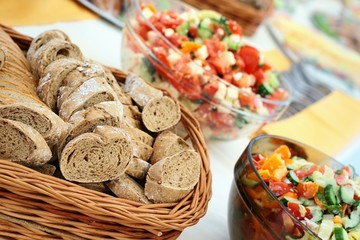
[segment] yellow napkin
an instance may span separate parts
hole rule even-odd
[[[94,19],[98,17],[98,16],[81,5],[74,0],[0,0],[0,23],[10,26],[36,25],[43,24],[48,24],[56,22],[73,21],[90,19]]]
[[[265,58],[266,62],[267,62],[271,65],[273,70],[281,72],[281,71],[285,71],[290,70],[291,66],[291,63],[289,59],[283,54],[278,50],[274,49],[270,49],[272,50],[267,50],[262,52]]]
[[[283,136],[308,144],[329,155],[334,156],[340,153],[354,138],[360,134],[360,101],[349,96],[339,91],[334,91],[319,101],[311,105],[307,108],[295,115],[287,119],[282,120],[273,123],[267,124],[260,129],[259,133],[265,133]]]

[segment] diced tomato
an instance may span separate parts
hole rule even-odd
[[[346,170],[349,174],[349,178],[353,178],[353,173],[354,175],[353,170],[350,166],[345,166],[341,169],[344,170]]]
[[[319,188],[319,185],[313,182],[300,182],[296,187],[297,191],[299,196],[309,199],[315,197],[316,194]]]
[[[148,35],[147,35],[150,29],[147,25],[142,25],[137,29],[137,33],[143,40],[147,41],[148,39]]]
[[[354,196],[354,200],[359,201],[360,201],[360,196],[359,196],[355,194]]]
[[[203,43],[204,43],[205,47],[206,46],[210,57],[218,57],[222,52],[226,51],[227,48],[225,43],[217,39],[204,39]]]
[[[335,173],[334,176],[335,179],[337,184],[340,185],[341,185],[345,184],[350,177],[349,172],[347,170],[343,169],[342,169],[340,174]]]
[[[261,84],[265,82],[266,78],[264,71],[261,69],[257,69],[253,74],[256,80],[256,85],[257,87],[261,85]]]
[[[210,78],[210,80],[203,88],[203,93],[208,95],[209,96],[214,96],[217,91],[219,87],[219,82],[215,79]]]
[[[177,79],[172,83],[177,90],[182,94],[191,100],[200,99],[202,91],[201,86],[200,79],[198,75],[191,74],[187,74],[182,76],[182,77]]]
[[[286,91],[282,88],[277,88],[273,93],[267,96],[268,99],[276,101],[280,101],[286,99],[287,95],[288,95],[287,91]]]
[[[218,74],[223,75],[227,73],[231,70],[231,67],[228,65],[226,63],[221,57],[217,56],[215,57],[210,57],[208,60],[209,64],[213,66],[216,70]]]
[[[314,165],[311,165],[309,168],[305,169],[298,169],[294,171],[297,176],[300,180],[304,179],[306,177],[311,176],[314,171],[318,170],[318,166]]]
[[[236,64],[235,65],[240,69],[238,70],[243,70],[245,66],[245,64],[243,60],[239,54],[235,54],[234,56],[236,61]]]
[[[298,199],[298,196],[296,192],[288,191],[290,192],[287,192],[278,198],[281,199],[285,197],[286,197],[294,199]]]
[[[272,66],[270,64],[266,63],[264,63],[261,67],[261,69],[265,72],[272,69]]]
[[[174,29],[182,23],[183,21],[176,12],[172,11],[173,10],[169,10],[165,12],[163,12],[161,13],[159,21],[167,28],[171,28]]]
[[[234,81],[233,74],[231,73],[227,73],[223,75],[222,78],[224,80],[229,83],[233,83]]]
[[[153,47],[152,50],[153,54],[158,58],[161,63],[165,65],[165,66],[170,68],[171,67],[169,61],[168,63],[167,54],[167,50],[166,52],[165,48],[161,47]]]
[[[240,25],[236,22],[231,20],[228,20],[228,27],[230,31],[234,34],[238,34],[238,35],[242,36],[242,29]]]
[[[238,96],[241,107],[248,107],[252,110],[255,110],[255,95],[254,93],[240,92]]]
[[[193,24],[191,24],[189,28],[188,34],[191,38],[195,38],[194,39],[199,37],[198,30],[197,26]]]
[[[175,33],[173,34],[169,37],[168,38],[171,43],[176,47],[179,48],[181,48],[182,42],[187,41],[188,41],[188,38],[185,36],[179,35]]]
[[[303,206],[297,203],[293,202],[288,202],[287,206],[291,213],[297,218],[301,220],[305,218],[305,217],[311,219],[312,217],[312,215],[309,208]],[[301,208],[305,208],[305,213],[304,215],[303,211],[299,209]]]
[[[250,74],[254,73],[259,69],[259,65],[260,55],[258,50],[253,47],[249,46],[250,45],[246,45],[240,49],[239,54],[242,59],[243,60],[245,65],[244,70],[245,72]]]
[[[269,182],[269,187],[270,189],[277,197],[282,195],[286,193],[291,191],[293,185],[282,182]]]

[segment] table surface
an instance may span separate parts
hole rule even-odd
[[[249,142],[249,138],[239,138],[239,139],[228,141],[217,141],[213,140],[207,142],[210,157],[213,180],[212,188],[213,194],[209,204],[207,214],[195,225],[184,230],[179,239],[206,239],[210,240],[229,239],[227,224],[227,206],[228,196],[233,176],[233,167],[238,158]],[[73,42],[78,45],[83,52],[85,56],[107,65],[121,69],[120,57],[121,51],[120,49],[122,33],[119,29],[100,19],[96,20],[92,20],[33,26],[19,27],[14,28],[24,34],[33,37],[46,30],[53,29],[58,29],[62,30],[68,34]],[[247,39],[251,43],[261,50],[273,49],[277,47],[268,34],[264,27],[260,27],[255,35]],[[343,153],[336,157],[340,161],[346,163],[350,163],[359,170],[360,167],[356,160],[360,153],[360,135]]]

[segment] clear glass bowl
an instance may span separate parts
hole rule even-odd
[[[234,180],[231,188],[228,206],[228,222],[230,239],[262,239],[271,240],[300,238],[307,235],[304,239],[321,239],[293,215],[289,211],[278,199],[272,192],[267,185],[261,178],[255,167],[252,156],[262,153],[270,153],[280,146],[284,144],[288,146],[293,156],[298,156],[303,158],[320,166],[327,165],[334,170],[343,168],[343,165],[328,156],[309,146],[293,140],[277,136],[269,135],[261,135],[251,140],[234,167]],[[244,175],[254,172],[260,183],[256,188],[256,197],[254,196],[253,187],[250,187],[243,183]],[[293,235],[295,231],[297,234]]]
[[[152,42],[161,42],[161,45],[166,47],[167,51],[181,55],[184,54],[177,48],[163,35],[158,31],[143,14],[140,8],[141,4],[152,4],[158,11],[170,9],[178,13],[188,11],[193,8],[179,1],[171,0],[155,1],[157,0],[134,0],[129,2],[124,19],[125,25],[122,41],[122,52],[121,61],[123,70],[135,73],[156,86],[167,90],[192,112],[201,124],[205,138],[229,139],[233,139],[237,137],[246,136],[257,129],[262,124],[277,120],[287,108],[290,102],[291,96],[291,90],[285,79],[280,79],[280,84],[281,88],[288,92],[287,99],[279,101],[267,99],[257,95],[254,101],[256,106],[262,106],[256,109],[252,109],[247,106],[239,107],[231,106],[215,96],[210,96],[201,88],[192,84],[191,78],[196,77],[202,82],[216,81],[220,85],[228,91],[237,92],[235,93],[246,98],[248,92],[231,84],[220,78],[215,74],[209,71],[205,71],[198,74],[192,73],[190,78],[189,74],[184,72],[184,64],[174,64],[170,67],[165,64],[154,53],[146,40],[141,37],[140,34],[142,28],[151,29],[152,33]]]

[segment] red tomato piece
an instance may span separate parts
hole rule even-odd
[[[266,78],[264,71],[261,69],[257,69],[259,70],[256,70],[253,74],[256,80],[256,85],[257,87],[261,85],[261,84],[265,82]]]
[[[167,56],[167,52],[164,47],[153,47],[152,50],[153,54],[159,59],[161,63],[170,68],[170,63],[168,61]]]
[[[305,217],[311,220],[312,216],[310,209],[299,204],[294,202],[288,202],[287,206],[291,213],[297,218],[301,220],[305,218]],[[305,208],[305,214],[299,209],[301,208]]]
[[[159,21],[167,28],[171,28],[174,29],[182,23],[183,21],[176,12],[172,11],[173,10],[169,10],[165,12],[163,12],[161,13]]]
[[[307,169],[299,169],[294,171],[297,176],[300,180],[304,179],[306,177],[311,176],[314,171],[318,170],[318,166],[314,165],[312,165]]]
[[[197,26],[192,24],[191,24],[189,28],[188,35],[192,38],[197,38],[199,37],[198,30]]]
[[[281,88],[277,88],[273,93],[267,96],[268,99],[276,101],[280,101],[286,99],[286,98],[288,94],[286,90],[285,92],[285,90]]]
[[[239,100],[241,107],[248,107],[252,110],[255,110],[255,95],[252,93],[246,93],[240,92],[239,95]]]
[[[209,96],[213,96],[217,91],[219,87],[219,84],[217,80],[218,79],[214,79],[210,78],[210,80],[203,88],[203,93],[207,94]]]
[[[270,64],[266,63],[264,63],[261,68],[261,69],[265,72],[272,69],[272,66]]]
[[[274,193],[277,197],[282,195],[288,192],[292,189],[292,186],[289,184],[282,182],[270,182],[269,185],[270,190]]]
[[[299,196],[300,196],[308,199],[313,198],[316,194],[319,188],[319,185],[313,182],[300,182],[296,187]]]
[[[242,36],[242,29],[240,25],[236,22],[231,20],[228,20],[228,27],[230,31],[234,34],[238,34],[238,35]]]
[[[243,60],[245,65],[244,70],[247,73],[251,74],[256,72],[259,68],[260,55],[258,50],[255,48],[248,45],[246,45],[240,49],[239,54],[242,59]]]
[[[231,70],[231,67],[228,65],[227,65],[225,61],[223,61],[221,57],[217,56],[215,57],[211,57],[208,59],[208,63],[213,66],[216,70],[218,74],[222,76],[227,73]]]
[[[217,39],[204,39],[203,42],[204,44],[207,48],[209,55],[209,57],[218,57],[222,52],[226,51],[227,48],[225,43]]]
[[[337,184],[340,185],[341,185],[345,184],[350,177],[349,172],[347,170],[343,169],[342,169],[340,174],[336,174],[335,172],[334,177],[335,179]]]

